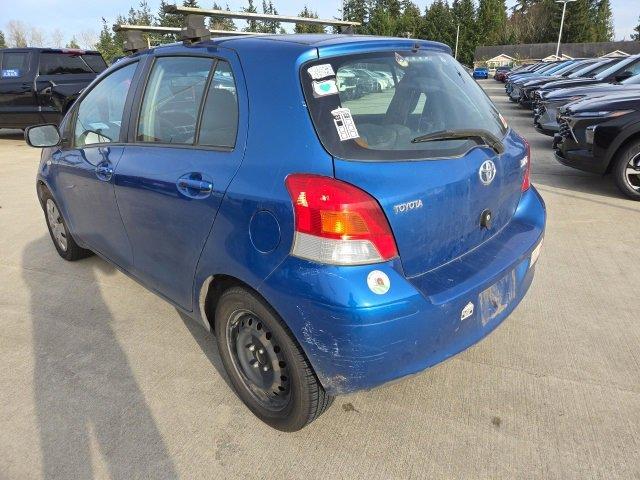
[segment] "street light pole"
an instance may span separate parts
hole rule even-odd
[[[562,13],[560,29],[558,39],[556,53],[556,59],[560,58],[559,57],[559,53],[562,33],[566,10],[567,4],[568,3],[577,0],[556,0],[556,3],[562,3],[563,5],[563,9]]]

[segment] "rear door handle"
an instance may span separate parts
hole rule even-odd
[[[108,163],[103,162],[96,166],[96,176],[100,179],[105,181],[109,181],[112,177],[114,172],[113,167]]]
[[[213,191],[213,184],[211,180],[198,172],[193,172],[184,175],[177,180],[177,185],[178,191],[187,197],[195,199],[204,199],[211,195]]]
[[[178,186],[182,189],[190,189],[199,191],[203,193],[211,193],[213,187],[212,183],[204,180],[188,179],[183,179],[178,180]]]

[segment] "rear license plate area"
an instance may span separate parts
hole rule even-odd
[[[515,298],[516,294],[516,273],[514,269],[512,271],[479,295],[480,317],[483,326],[498,316],[508,307]]]

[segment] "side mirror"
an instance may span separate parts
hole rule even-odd
[[[630,71],[626,70],[628,71],[624,71],[615,76],[615,80],[616,82],[620,82],[629,78],[633,76],[634,74]]]
[[[53,124],[45,124],[28,127],[24,133],[27,144],[33,147],[40,148],[53,147],[59,145],[61,141],[61,136],[57,126]]]

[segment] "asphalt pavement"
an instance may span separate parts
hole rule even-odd
[[[240,402],[228,384],[212,337],[202,328],[179,315],[174,308],[97,257],[69,264],[58,257],[52,245],[36,198],[34,180],[40,152],[27,146],[17,133],[0,130],[0,479],[150,478],[379,479],[640,479],[640,319],[638,298],[640,282],[640,205],[622,197],[610,179],[577,172],[554,161],[549,139],[534,131],[530,113],[507,101],[501,83],[481,81],[508,121],[532,143],[533,181],[547,203],[549,224],[533,287],[518,309],[487,339],[449,361],[402,382],[371,391],[338,398],[330,410],[302,432],[286,435],[259,422]]]

